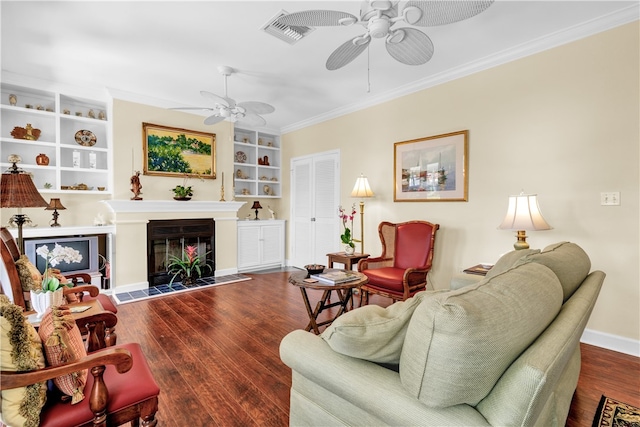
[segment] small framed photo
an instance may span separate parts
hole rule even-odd
[[[468,130],[394,143],[394,201],[401,202],[467,201],[468,195]]]
[[[215,167],[216,139],[215,134],[157,125],[149,123],[143,123],[143,143],[144,175],[151,175],[181,177],[190,176],[208,179],[216,179]]]

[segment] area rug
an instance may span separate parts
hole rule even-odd
[[[640,408],[612,399],[603,395],[601,398],[592,426],[593,427],[640,427]]]
[[[151,286],[147,289],[125,292],[116,293],[113,295],[118,305],[128,303],[185,292],[216,286],[225,285],[233,283],[251,280],[251,277],[241,274],[233,274],[229,275],[216,277],[207,277],[198,279],[195,285],[185,286],[178,282],[174,282],[172,286],[164,285]]]

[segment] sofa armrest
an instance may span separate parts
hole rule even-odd
[[[296,377],[300,375],[340,399],[348,402],[355,407],[388,425],[423,425],[446,426],[474,425],[479,426],[488,425],[486,420],[472,407],[467,405],[458,405],[446,408],[428,408],[414,397],[410,395],[401,383],[399,375],[396,371],[368,361],[347,356],[334,352],[321,337],[306,331],[296,330],[285,336],[280,345],[280,356],[283,362],[294,371],[292,389],[304,395],[312,392],[302,385],[297,390]],[[336,407],[333,399],[323,400],[323,396],[306,396],[309,400],[348,424],[355,425],[362,424],[362,420],[358,418],[358,411],[345,410],[344,406]]]
[[[485,278],[484,276],[471,274],[462,273],[458,273],[453,275],[450,284],[450,290],[456,290],[462,288],[469,285],[475,284],[479,282]]]

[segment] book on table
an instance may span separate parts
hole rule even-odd
[[[356,272],[342,271],[332,271],[330,272],[312,275],[310,277],[314,278],[323,283],[332,284],[339,284],[356,280],[358,280],[359,276]]]

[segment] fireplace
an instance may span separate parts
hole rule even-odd
[[[211,271],[203,269],[203,277],[215,275],[215,221],[210,218],[200,219],[150,220],[147,225],[147,265],[149,286],[169,283],[172,276],[167,273],[166,268],[172,256],[181,257],[183,249],[189,246],[197,246],[197,252],[204,262],[211,266]]]

